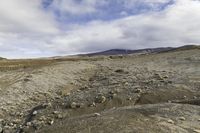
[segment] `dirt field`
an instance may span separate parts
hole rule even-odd
[[[65,133],[160,133],[200,133],[200,47],[195,47],[190,49],[183,49],[159,53],[116,56],[80,57],[81,56],[31,60],[0,60],[0,132],[7,133]]]

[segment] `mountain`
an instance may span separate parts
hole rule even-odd
[[[172,49],[171,51],[176,51],[189,50],[196,49],[200,49],[200,45],[184,45],[186,46],[182,46],[177,48]]]
[[[124,55],[129,54],[144,53],[155,53],[167,51],[174,49],[175,48],[169,47],[165,47],[167,48],[153,48],[141,49],[137,50],[121,49],[113,49],[105,51],[93,53],[86,54],[84,55],[91,56],[106,55]]]
[[[187,50],[196,49],[200,49],[200,46],[196,45],[184,45],[186,46],[176,47],[166,47],[152,48],[140,49],[136,50],[124,49],[112,49],[104,51],[91,53],[86,54],[82,54],[82,55],[91,56],[106,55],[121,55],[134,54],[145,53],[143,54],[151,53],[155,53],[170,52],[174,51]]]

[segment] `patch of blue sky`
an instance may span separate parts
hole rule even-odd
[[[168,7],[170,5],[174,4],[174,0],[170,0],[165,3],[159,3],[161,2],[153,3],[153,4],[148,2],[142,1],[137,1],[132,4],[128,5],[125,1],[121,0],[108,0],[106,4],[100,5],[95,5],[95,7],[97,11],[95,12],[88,13],[84,14],[72,14],[68,12],[64,12],[58,9],[55,9],[51,8],[48,10],[52,10],[52,11],[55,15],[56,20],[64,24],[82,24],[96,20],[106,21],[110,21],[121,18],[134,15],[143,14],[141,13],[156,12],[161,11]],[[51,4],[54,1],[52,0],[43,0],[43,5],[44,9],[48,9],[48,8]],[[78,4],[82,4],[80,3],[84,0],[73,0]]]

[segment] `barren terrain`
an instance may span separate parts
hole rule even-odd
[[[154,53],[107,56],[100,55],[91,57],[87,56],[82,56],[62,57],[45,59],[29,60],[0,60],[0,133],[58,133],[152,133],[200,133],[200,46],[190,48],[178,49],[164,52]]]

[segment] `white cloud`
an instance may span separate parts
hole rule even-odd
[[[40,33],[53,33],[57,32],[57,30],[55,26],[55,23],[50,14],[45,13],[41,8],[41,1],[39,0],[33,0],[29,1],[25,0],[1,0],[0,5],[0,31],[3,32],[22,33],[30,32],[33,33],[33,32]]]
[[[130,16],[115,20],[109,21],[103,21],[97,20],[81,25],[71,25],[69,30],[63,30],[56,27],[61,26],[57,21],[57,24],[50,13],[48,13],[41,9],[40,0],[29,1],[25,0],[16,0],[14,3],[13,0],[4,0],[0,5],[0,48],[1,56],[12,57],[10,58],[45,56],[61,55],[104,50],[114,48],[127,48],[132,49],[152,47],[177,46],[193,43],[200,44],[199,34],[200,36],[200,2],[196,0],[178,0],[172,5],[168,6],[165,10],[157,12],[149,12],[137,15]],[[89,8],[83,11],[83,13],[87,13],[95,11],[94,4],[91,0],[86,1]],[[67,8],[70,12],[81,15],[79,10]],[[151,0],[144,0],[147,2],[154,2]],[[157,2],[162,2],[161,0],[157,0]],[[84,7],[80,6],[80,9]]]
[[[90,23],[87,25],[76,27],[70,32],[64,36],[60,36],[53,40],[53,44],[59,44],[60,48],[58,47],[54,49],[62,53],[85,52],[102,50],[114,48],[128,48],[132,49],[141,48],[151,47],[178,46],[193,43],[200,43],[200,39],[199,37],[200,33],[200,29],[197,27],[200,27],[200,2],[196,1],[186,0],[178,0],[176,4],[171,6],[165,10],[161,12],[156,12],[148,14],[143,14],[135,16],[131,16],[126,18],[113,21],[109,22],[98,22]]]

